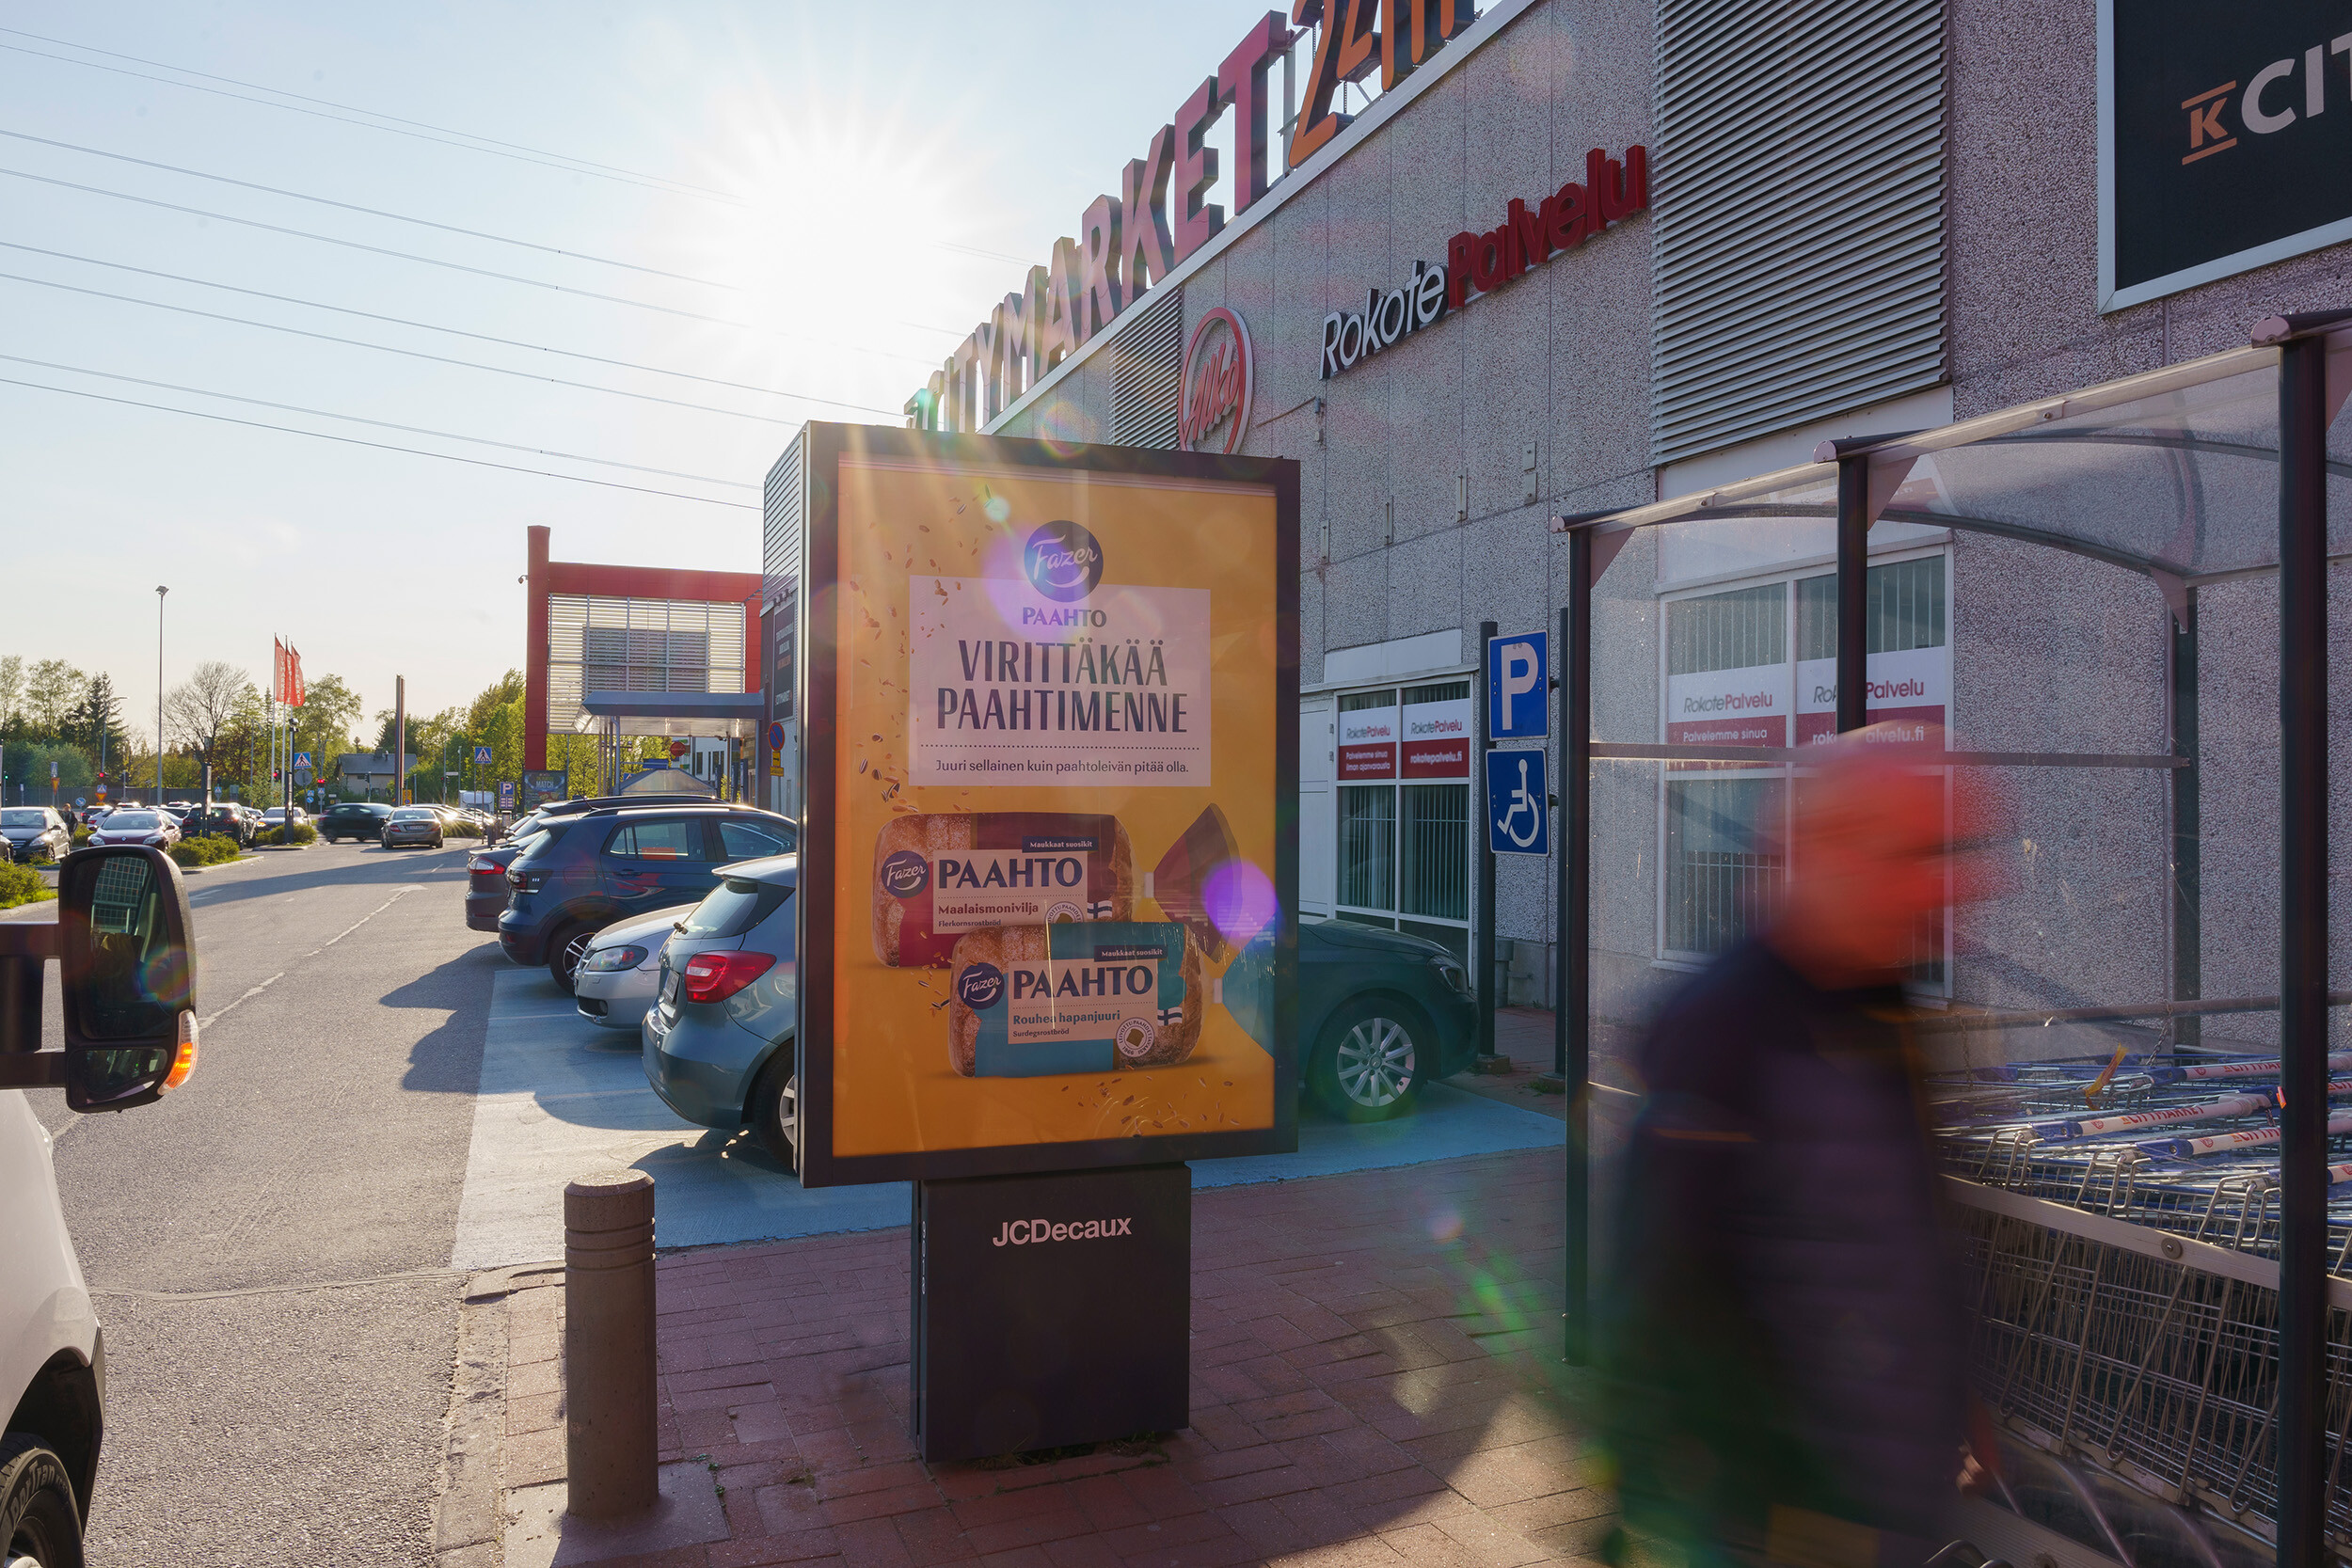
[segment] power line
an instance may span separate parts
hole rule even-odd
[[[149,388],[218,399],[279,411],[330,419],[405,433],[469,443],[541,456],[614,467],[652,475],[741,489],[759,489],[755,484],[538,448],[259,399],[10,355],[0,355],[0,361],[87,375]]]
[[[404,130],[393,124],[381,124],[267,99],[254,98],[168,77],[163,77],[14,45],[0,44],[0,49],[91,70],[122,75],[363,128],[532,164],[572,173],[585,173],[672,195],[683,195],[743,207],[750,204],[739,197],[663,177],[641,175],[611,166],[559,153],[530,156],[539,150],[411,120],[313,98],[304,101],[350,110],[351,114],[373,115],[375,119],[395,120],[402,124],[446,132],[446,135],[428,135],[418,130]],[[15,29],[0,28],[1,32],[74,49],[183,72],[286,97],[305,98],[297,94],[106,51],[50,39]],[[463,137],[467,140],[449,140],[450,136]]]
[[[801,421],[602,386],[328,334],[21,275],[0,272],[1,278],[217,321],[489,372],[772,424],[794,425]],[[889,416],[898,411],[797,393],[774,393],[843,408]]]
[[[3,175],[161,209],[437,267],[710,324],[758,331],[752,324],[577,288],[277,225],[0,166]]]
[[[733,293],[743,292],[739,286],[469,229],[221,175],[0,128],[0,136],[260,192],[571,259]]]
[[[421,456],[468,465],[740,510],[759,511],[755,503],[725,500],[511,465],[286,426],[8,378],[0,378],[0,386],[13,386],[247,427],[294,435],[343,444]]]
[[[828,399],[543,345],[262,291],[0,240],[1,247],[284,303],[513,347],[521,348],[597,363],[771,395],[831,403]],[[882,357],[889,357],[937,368],[936,357],[902,354],[771,329],[774,335]],[[843,404],[839,405],[862,408],[866,405]]]

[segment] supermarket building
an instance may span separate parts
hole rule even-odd
[[[1301,465],[1301,900],[1305,911],[1392,926],[1467,950],[1475,902],[1469,711],[1482,621],[1512,633],[1551,628],[1567,598],[1565,519],[1686,496],[1807,462],[1823,441],[1919,430],[2243,346],[2259,318],[2352,304],[2352,15],[2309,0],[2236,9],[1990,0],[1740,6],[1710,0],[1501,0],[1479,12],[1440,0],[1299,0],[1296,30],[1266,12],[1144,148],[1100,150],[1105,194],[907,404],[912,424],[1059,440],[1195,447],[1292,458]],[[1613,563],[1599,635],[1629,674],[1596,673],[1596,723],[1628,738],[1790,746],[1830,732],[1831,546],[1803,530],[1730,547],[1645,538]],[[2068,622],[2097,631],[2104,568],[1925,524],[1883,522],[1870,532],[1870,718],[1944,722],[1962,733],[2062,731],[2037,676],[1954,706],[1954,645],[1984,639],[1980,669],[2026,641],[2060,658]],[[1597,847],[1596,983],[1622,1017],[1736,937],[1774,863],[1772,768],[1651,783],[1646,816]],[[2134,691],[2071,742],[2115,752],[2164,752],[2169,648],[2160,597],[2100,648]],[[1556,928],[1550,864],[1504,857],[1495,923],[1511,1002],[1549,1001]],[[2109,911],[2106,942],[2145,954],[2144,971],[2100,979],[2163,995],[2174,952],[2162,897]],[[2208,988],[2275,958],[2275,932],[2207,940]],[[2162,871],[2162,834],[2116,853],[2118,879]],[[2161,820],[2164,776],[2122,785]],[[2074,781],[2053,779],[2032,806],[2062,812]],[[1948,967],[1931,954],[1922,974],[1948,990]],[[1222,159],[1224,202],[1201,199]]]

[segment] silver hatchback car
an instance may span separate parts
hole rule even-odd
[[[797,1134],[795,908],[798,855],[781,855],[726,866],[722,880],[685,919],[699,934],[691,952],[681,951],[687,932],[663,949],[656,1002],[644,1012],[641,1031],[643,1066],[650,1085],[670,1108],[687,1121],[728,1131],[751,1127],[776,1160],[792,1169]]]

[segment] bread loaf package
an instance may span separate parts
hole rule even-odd
[[[1001,927],[965,933],[954,944],[949,964],[950,1063],[963,1076],[1033,1076],[1161,1067],[1184,1061],[1199,1042],[1207,995],[1200,948],[1181,923],[1112,921]]]
[[[1127,921],[1133,917],[1135,874],[1129,835],[1115,816],[1070,813],[1004,812],[912,815],[894,819],[878,834],[874,847],[871,933],[876,956],[883,965],[928,968],[946,963],[960,938],[977,930],[1073,922]]]

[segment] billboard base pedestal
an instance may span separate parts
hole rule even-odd
[[[915,1182],[914,1186],[911,1349],[914,1440],[927,1462],[966,1460],[1179,1430],[1189,1419],[1190,1190],[1188,1166],[1173,1164],[1109,1170]]]

